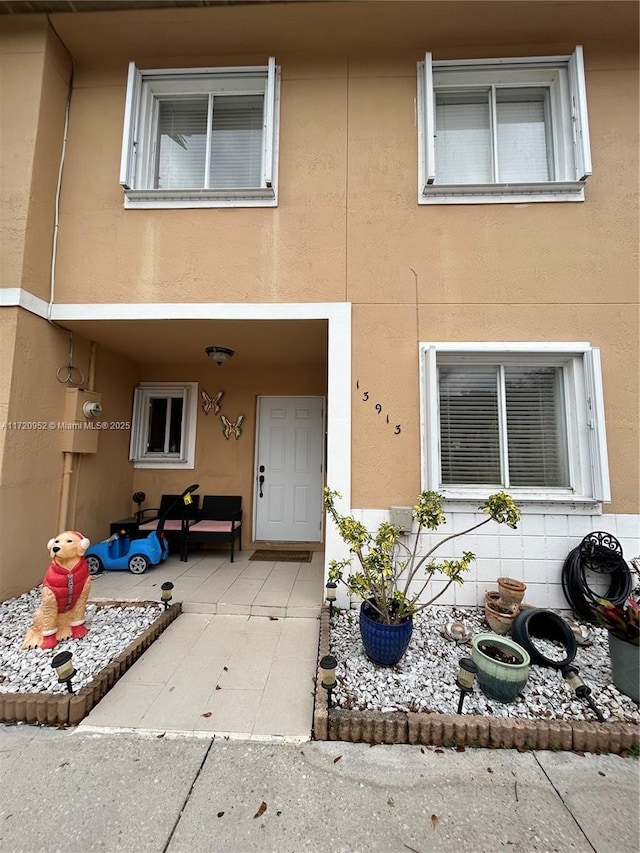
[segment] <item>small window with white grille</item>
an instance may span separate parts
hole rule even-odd
[[[197,412],[197,383],[145,383],[135,388],[130,449],[130,457],[136,468],[193,468],[195,463],[195,447]]]

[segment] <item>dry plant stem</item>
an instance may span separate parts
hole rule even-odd
[[[486,524],[493,519],[487,518],[482,521],[459,533],[454,533],[446,537],[430,549],[417,563],[407,577],[403,592],[405,596],[408,594],[409,586],[416,574],[425,562],[435,551],[448,541],[471,532]],[[419,542],[419,538],[423,528],[419,527],[415,540],[408,562],[412,563],[415,559]],[[443,590],[428,603],[415,609],[417,610],[422,609],[437,599],[448,587],[454,581],[450,580]],[[417,600],[422,594],[431,580],[432,575],[430,575],[425,582],[415,599]],[[410,550],[401,543],[399,543],[408,551]]]

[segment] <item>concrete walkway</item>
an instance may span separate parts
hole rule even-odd
[[[476,853],[548,851],[587,853],[637,853],[640,843],[638,820],[639,784],[638,761],[614,756],[576,755],[568,753],[436,749],[416,746],[370,746],[341,743],[270,744],[198,738],[146,737],[138,735],[90,735],[80,730],[60,731],[22,726],[0,726],[0,852],[5,853],[87,853],[94,850],[145,853],[217,851],[224,853],[300,853],[307,850],[317,853],[428,853]]]
[[[274,618],[182,613],[123,676],[80,724],[81,729],[105,731],[122,729],[227,736],[247,739],[305,741],[309,739],[313,722],[313,698],[320,620],[305,618]]]
[[[83,730],[110,732],[133,731],[227,736],[234,738],[299,742],[309,740],[313,722],[313,696],[318,649],[319,617],[323,594],[323,553],[314,553],[311,563],[261,562],[248,560],[253,551],[245,551],[231,564],[225,554],[191,554],[188,564],[174,556],[140,576],[125,572],[107,572],[93,578],[91,600],[159,600],[161,583],[171,581],[174,585],[174,600],[182,602],[183,612],[135,663],[81,723]]]

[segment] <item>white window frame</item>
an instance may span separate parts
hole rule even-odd
[[[571,487],[567,489],[540,489],[509,487],[508,492],[519,502],[542,502],[580,505],[588,508],[611,501],[600,356],[600,350],[586,342],[540,343],[471,342],[466,343],[434,342],[420,344],[421,441],[422,453],[422,488],[435,490],[452,500],[474,500],[487,498],[487,487],[473,486],[453,488],[442,486],[440,468],[440,436],[438,363],[467,364],[526,363],[529,355],[532,363],[562,366],[563,370],[570,481]]]
[[[123,134],[120,180],[125,195],[124,208],[189,208],[277,206],[278,149],[280,69],[276,65],[274,57],[270,57],[266,66],[229,67],[221,68],[140,69],[133,62],[129,63]],[[158,99],[164,96],[191,95],[198,92],[264,95],[263,143],[260,186],[253,188],[237,188],[185,190],[179,189],[156,189],[149,186],[153,153],[153,130],[155,125]]]
[[[570,55],[515,58],[434,61],[430,52],[426,53],[424,61],[418,63],[417,123],[418,127],[418,203],[426,204],[493,203],[547,201],[584,201],[584,183],[592,173],[583,53],[581,45]],[[491,86],[499,83],[508,86],[543,86],[549,88],[551,113],[550,137],[553,143],[553,161],[555,180],[531,183],[438,184],[435,151],[435,92]]]
[[[134,468],[163,469],[193,469],[195,465],[195,454],[198,405],[198,382],[169,383],[147,382],[135,387],[129,457],[134,464]],[[182,421],[182,454],[168,454],[148,453],[146,449],[148,439],[149,421],[148,413],[151,399],[160,397],[183,398]]]

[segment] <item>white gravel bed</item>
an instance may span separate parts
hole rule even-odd
[[[333,692],[334,707],[363,710],[456,713],[460,691],[456,684],[459,658],[471,655],[471,643],[457,643],[447,637],[444,627],[452,621],[461,621],[472,634],[490,632],[481,610],[444,606],[435,606],[416,614],[410,646],[399,664],[391,668],[374,665],[365,655],[359,632],[358,609],[335,612],[331,621],[330,650],[339,663],[336,671],[337,687]],[[598,721],[586,702],[576,698],[557,669],[531,665],[528,683],[513,703],[503,704],[484,696],[476,681],[472,692],[465,698],[464,713],[533,719],[583,720]],[[605,719],[640,722],[639,706],[612,685],[606,629],[593,628],[592,646],[579,646],[573,663],[592,690],[592,697]],[[533,641],[547,658],[553,659],[553,644],[545,640]],[[564,659],[564,653],[554,659]]]
[[[69,651],[73,654],[72,663],[77,672],[72,682],[75,693],[85,686],[154,622],[163,611],[163,606],[159,604],[129,606],[119,605],[98,607],[94,604],[87,605],[85,623],[90,632],[80,640],[67,640],[59,642],[53,650],[21,650],[25,635],[31,625],[33,616],[41,601],[41,585],[20,596],[0,603],[0,693],[52,693],[67,692],[66,684],[59,684],[56,673],[50,662],[59,651]]]

